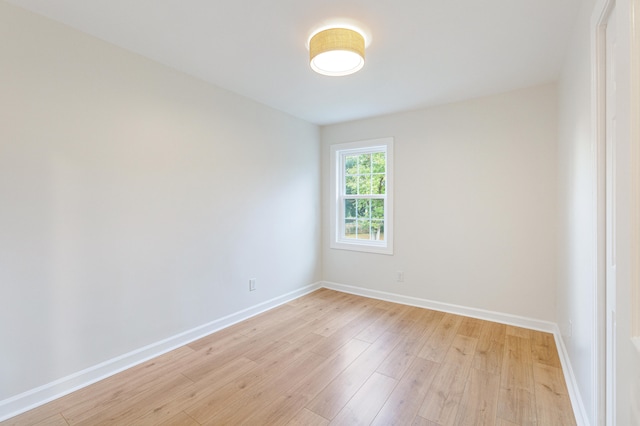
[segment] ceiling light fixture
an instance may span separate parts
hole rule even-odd
[[[344,76],[357,72],[364,66],[365,48],[365,39],[362,33],[353,29],[343,28],[329,28],[316,33],[309,39],[310,65],[313,70],[321,74],[331,76]]]

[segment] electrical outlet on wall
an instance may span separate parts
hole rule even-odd
[[[572,337],[573,325],[571,320],[568,320],[567,322],[560,326],[561,330],[560,331],[562,336],[566,338],[570,338]]]
[[[249,278],[249,291],[255,291],[256,289],[256,280],[255,278],[251,278],[250,280]]]
[[[396,274],[396,282],[404,282],[404,271],[397,271]]]

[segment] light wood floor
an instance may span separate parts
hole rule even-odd
[[[323,289],[166,354],[3,423],[25,425],[96,425],[107,424],[130,425],[362,425],[558,425],[567,426],[575,423],[554,340],[552,335],[520,328],[345,294]]]

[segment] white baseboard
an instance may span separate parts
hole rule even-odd
[[[495,322],[546,332],[553,334],[558,351],[566,384],[578,426],[590,426],[584,404],[580,394],[567,351],[556,323],[513,315],[433,301],[409,296],[330,282],[322,282],[322,286],[329,289],[362,296],[450,313]]]
[[[587,414],[577,383],[566,347],[563,340],[558,326],[556,325],[554,333],[555,341],[568,391],[578,426],[590,426]]]
[[[125,354],[44,385],[0,401],[0,422],[32,409],[113,375],[201,338],[266,311],[321,288],[321,283],[316,283],[264,302],[160,341]]]
[[[393,293],[386,292],[330,282],[322,282],[323,287],[343,292],[387,301],[439,311],[495,322],[551,333],[557,329],[556,323],[524,317],[480,309],[445,303]]]

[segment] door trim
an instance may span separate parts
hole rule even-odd
[[[631,309],[632,319],[632,336],[636,348],[640,353],[640,52],[640,15],[640,0],[632,0],[631,7],[631,56],[630,61],[631,71],[631,179],[631,277],[632,305]]]
[[[616,4],[616,0],[599,0],[594,7],[592,17],[591,31],[592,37],[592,99],[593,135],[592,150],[594,162],[594,223],[595,243],[594,296],[594,315],[592,347],[593,362],[592,367],[593,374],[592,379],[592,417],[598,425],[606,424],[607,412],[606,402],[607,398],[606,389],[607,382],[605,373],[607,369],[606,351],[607,347],[606,333],[607,323],[606,291],[606,109],[606,26],[610,15]]]

